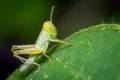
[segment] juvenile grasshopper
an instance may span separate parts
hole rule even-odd
[[[72,44],[63,41],[56,38],[57,34],[57,31],[53,23],[52,22],[52,15],[55,7],[54,5],[51,9],[50,16],[50,21],[46,21],[43,23],[43,27],[35,43],[36,44],[30,45],[14,45],[12,46],[12,50],[14,57],[18,58],[18,59],[24,63],[20,68],[20,70],[19,68],[20,72],[24,72],[28,69],[31,64],[33,64],[37,66],[39,68],[34,72],[37,73],[40,69],[40,65],[38,63],[34,62],[35,60],[38,56],[38,55],[42,54],[44,56],[49,59],[49,60],[48,64],[49,63],[51,62],[51,58],[47,55],[45,54],[47,50],[49,43],[52,42],[64,43],[65,44],[70,45]],[[18,56],[21,54],[28,54],[31,55],[27,58],[29,59],[22,58],[24,57]]]

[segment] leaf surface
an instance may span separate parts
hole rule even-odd
[[[33,70],[25,75],[21,75],[17,69],[13,74],[9,76],[7,80],[120,80],[120,26],[115,24],[101,24],[99,25],[93,26],[89,28],[84,29],[77,32],[66,39],[65,40],[65,41],[70,42],[74,44],[73,46],[68,46],[64,44],[59,44],[50,49],[47,53],[52,59],[52,61],[50,65],[48,65],[48,61],[46,58],[40,59],[37,61],[39,62],[41,66],[41,70],[37,73],[36,74],[34,73],[37,68],[35,66]]]

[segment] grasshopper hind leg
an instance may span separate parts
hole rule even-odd
[[[36,74],[39,70],[40,72],[40,65],[39,64],[34,62],[33,60],[27,59],[24,58],[18,55],[16,56],[14,56],[23,62],[24,63],[26,63],[22,65],[24,66],[21,66],[25,68],[27,63],[28,64],[30,64],[28,65],[32,64],[36,65],[38,68],[35,72]],[[22,72],[26,69],[21,70],[23,69],[19,70]]]
[[[34,72],[37,73],[40,69],[40,65],[38,63],[34,62],[37,56],[34,56],[37,55],[41,52],[40,51],[39,49],[34,47],[34,45],[21,45],[23,46],[19,45],[18,46],[16,45],[14,46],[12,46],[12,50],[14,55],[14,57],[18,58],[20,61],[24,63],[20,69],[20,72],[24,72],[28,69],[26,68],[29,68],[30,65],[33,64],[37,66],[39,68]],[[30,55],[34,54],[35,55],[31,57],[30,57],[27,59],[26,59],[18,55],[21,54],[30,54]]]

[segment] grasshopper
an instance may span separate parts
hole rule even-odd
[[[43,23],[43,27],[35,43],[36,44],[28,45],[14,45],[12,46],[12,50],[14,57],[18,58],[18,59],[24,63],[20,68],[19,70],[20,72],[24,72],[28,69],[31,64],[33,64],[37,66],[39,68],[34,72],[37,73],[40,69],[40,65],[38,63],[34,62],[37,57],[41,54],[47,58],[48,58],[49,62],[48,63],[52,62],[51,61],[51,58],[47,55],[45,54],[47,50],[49,43],[52,42],[65,43],[63,44],[71,45],[71,43],[68,43],[63,41],[56,38],[57,36],[57,31],[53,23],[52,22],[52,15],[55,7],[54,5],[51,9],[50,16],[50,21],[46,21]],[[29,59],[26,59],[20,56],[20,54],[26,54],[31,55],[27,58]]]

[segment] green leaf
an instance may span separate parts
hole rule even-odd
[[[52,61],[50,65],[48,65],[48,59],[44,58],[40,61],[42,62],[39,61],[41,66],[41,70],[37,73],[36,74],[34,73],[37,68],[35,67],[28,73],[25,74],[27,75],[20,74],[18,70],[17,70],[10,76],[9,76],[7,80],[120,80],[120,26],[115,24],[100,24],[102,25],[93,26],[89,28],[81,30],[82,31],[77,32],[69,37],[64,41],[70,42],[74,44],[73,46],[68,46],[64,44],[59,44],[49,50],[47,54],[52,58]]]

